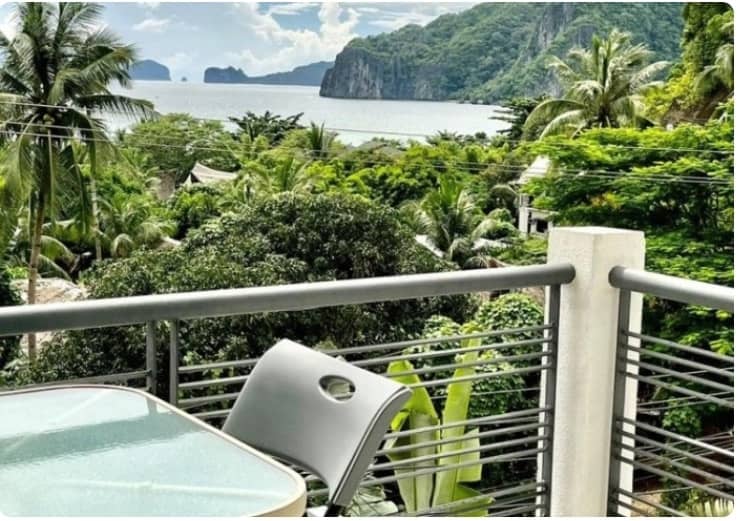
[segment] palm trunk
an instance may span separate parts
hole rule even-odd
[[[31,248],[29,264],[29,270],[27,294],[27,304],[36,304],[36,294],[38,275],[38,267],[41,248],[44,214],[44,206],[43,197],[39,197],[37,202],[36,209],[32,217],[33,221],[33,225],[31,237]],[[28,353],[29,359],[33,362],[36,358],[37,350],[36,333],[28,333]]]
[[[92,217],[96,260],[101,262],[102,258],[102,249],[100,237],[100,227],[99,216],[98,199],[97,188],[95,178],[95,172],[91,177],[90,184],[92,208],[93,213]]]

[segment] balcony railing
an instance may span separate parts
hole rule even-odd
[[[658,425],[652,415],[671,407],[712,405],[732,412],[733,357],[643,334],[639,326],[638,293],[732,312],[733,289],[623,268],[597,273],[595,265],[614,266],[599,258],[580,266],[586,255],[581,249],[576,263],[552,260],[544,265],[107,299],[0,309],[0,336],[41,332],[138,325],[142,340],[143,365],[136,370],[88,377],[76,381],[126,384],[160,394],[189,413],[219,426],[259,358],[191,361],[180,351],[190,322],[240,315],[277,313],[476,293],[488,293],[545,287],[547,304],[544,319],[521,327],[453,335],[421,336],[400,341],[332,347],[325,352],[377,373],[408,380],[409,386],[426,391],[440,418],[452,385],[471,383],[469,410],[459,421],[389,432],[361,486],[360,507],[381,490],[401,507],[404,499],[398,490],[402,479],[435,480],[445,472],[456,470],[468,475],[463,484],[480,492],[475,497],[383,511],[392,515],[541,515],[570,512],[580,515],[651,513],[684,514],[663,497],[653,497],[647,480],[666,483],[662,489],[693,488],[700,498],[732,498],[732,428],[694,437]],[[559,430],[555,430],[556,417],[576,400],[582,404],[581,417],[590,417],[598,428],[606,415],[606,440],[599,428],[588,433],[579,420],[563,413]],[[574,469],[599,467],[605,457],[605,478],[554,479]],[[589,396],[575,395],[575,388],[557,383],[559,378],[592,380]],[[305,474],[311,502],[322,503],[324,487],[313,475]],[[621,237],[609,231],[619,248],[627,248]],[[601,362],[601,367],[584,368],[586,360]],[[593,255],[616,255],[603,247]],[[468,353],[489,354],[472,360]],[[580,437],[592,444],[581,447]],[[555,454],[561,447],[571,454]],[[611,376],[595,378],[590,372]],[[555,497],[562,503],[553,510]]]

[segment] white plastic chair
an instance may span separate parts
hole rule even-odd
[[[253,369],[224,424],[223,431],[254,447],[308,470],[323,480],[330,490],[327,509],[319,515],[336,516],[349,505],[358,486],[395,414],[401,409],[412,393],[408,388],[394,381],[288,340],[284,339],[267,351]],[[340,395],[332,390],[335,385],[349,391]]]

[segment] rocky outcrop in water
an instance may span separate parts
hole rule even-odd
[[[131,66],[129,71],[130,75],[133,80],[162,81],[170,81],[171,79],[169,70],[166,66],[155,61],[148,59],[136,62]]]
[[[213,67],[207,68],[204,73],[204,83],[236,83],[255,84],[319,86],[326,71],[333,66],[333,62],[322,61],[294,68],[292,71],[274,73],[262,76],[251,77],[246,75],[242,69],[231,67],[223,68]]]

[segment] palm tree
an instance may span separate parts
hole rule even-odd
[[[326,157],[330,151],[331,147],[336,136],[334,133],[325,131],[324,123],[319,126],[312,121],[310,127],[307,131],[307,135],[309,150],[313,155],[313,159],[318,159]]]
[[[485,267],[490,265],[493,259],[475,244],[478,240],[494,236],[509,236],[515,233],[515,228],[508,220],[507,213],[500,208],[487,214],[483,213],[472,195],[462,182],[444,175],[440,180],[437,190],[429,192],[422,201],[404,205],[403,214],[415,231],[425,233],[430,244],[440,251],[447,260],[457,262],[464,267]]]
[[[80,175],[73,143],[82,139],[87,147],[91,176],[95,176],[99,157],[110,144],[102,118],[91,115],[116,112],[131,116],[150,116],[153,108],[150,102],[113,94],[108,89],[109,84],[116,82],[123,86],[129,86],[129,68],[136,58],[133,47],[121,44],[117,37],[99,24],[102,8],[99,4],[74,3],[29,3],[16,5],[17,33],[12,39],[0,33],[0,104],[4,121],[0,127],[0,132],[10,141],[5,168],[6,183],[17,196],[27,198],[31,223],[28,290],[28,303],[35,303],[40,251],[45,217],[55,217],[55,197],[64,180]],[[36,350],[35,336],[29,335],[29,359],[35,359]]]
[[[153,213],[146,201],[118,197],[111,201],[101,200],[101,214],[103,242],[107,244],[111,257],[126,257],[134,250],[141,246],[153,247],[161,243],[164,238],[171,235],[174,231],[173,223],[159,217]]]
[[[595,127],[645,126],[653,124],[643,116],[642,93],[662,83],[651,80],[668,66],[670,62],[660,61],[648,64],[652,52],[644,44],[632,45],[629,34],[613,30],[605,40],[594,35],[590,49],[573,49],[568,54],[568,63],[556,57],[552,57],[549,64],[565,87],[566,93],[563,98],[545,100],[535,107],[524,124],[526,135],[533,135],[535,130],[541,129],[541,137],[569,130],[574,135],[587,128]]]
[[[280,159],[274,167],[267,167],[257,164],[253,165],[254,171],[238,181],[238,188],[243,188],[252,195],[270,195],[287,192],[305,192],[311,190],[317,182],[317,176],[311,171],[307,169],[308,163],[299,162],[293,155]]]
[[[732,92],[734,87],[734,73],[733,66],[734,59],[733,26],[734,22],[732,20],[723,24],[720,29],[723,34],[730,40],[719,46],[716,51],[714,63],[705,67],[701,74],[697,77],[695,86],[697,90],[703,93],[708,93],[720,84],[722,84],[728,92]]]

